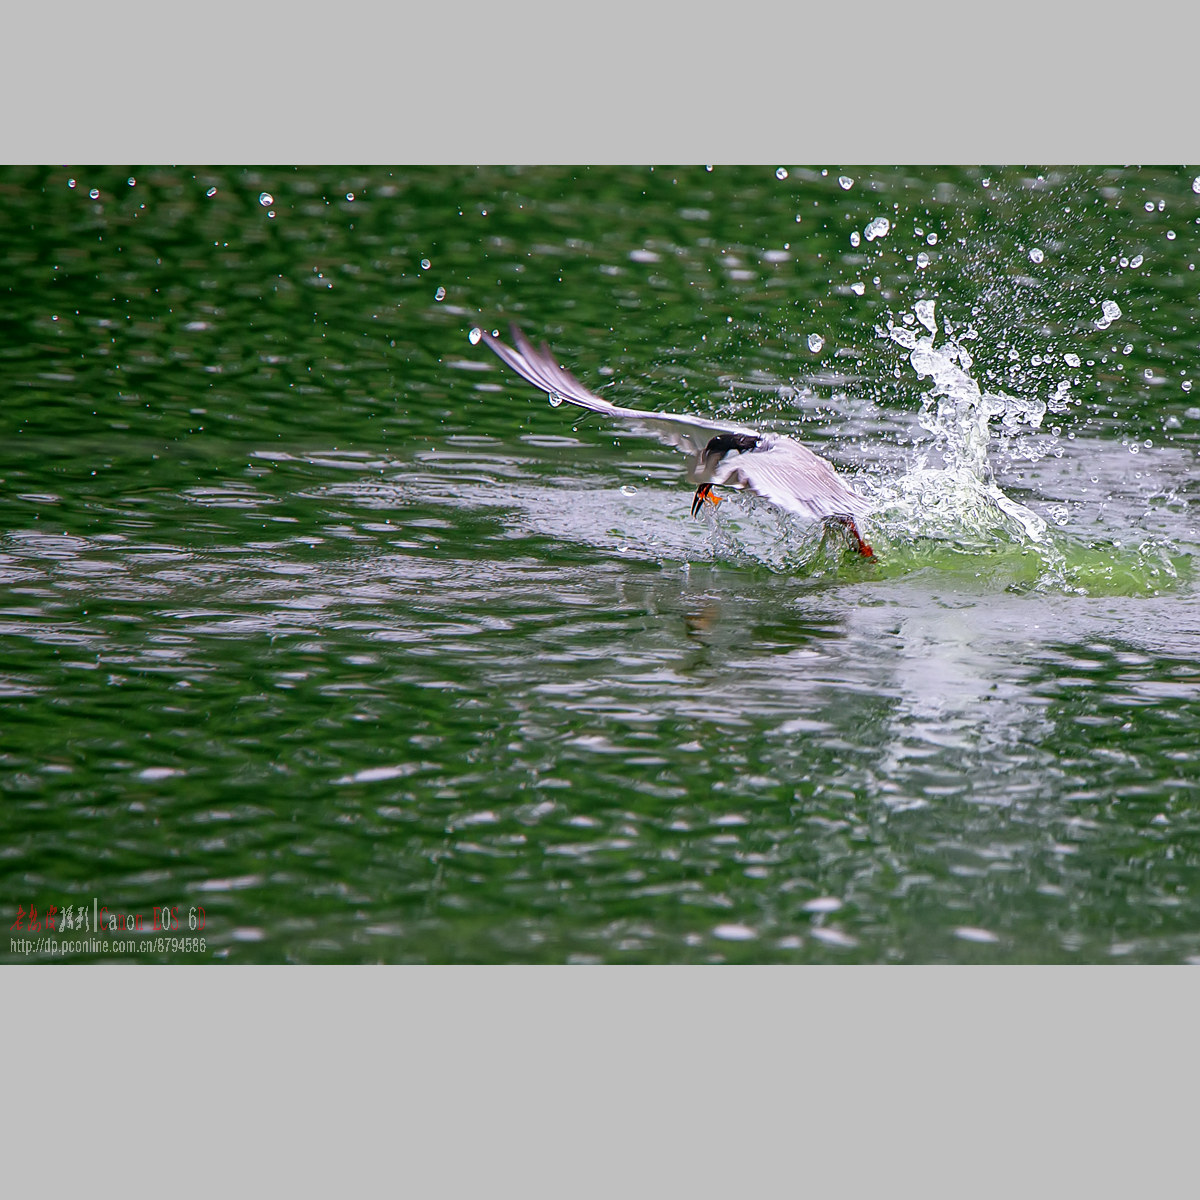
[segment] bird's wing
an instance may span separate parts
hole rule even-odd
[[[593,412],[624,421],[653,433],[666,443],[693,455],[699,455],[714,435],[722,433],[761,436],[759,431],[745,426],[702,418],[626,408],[612,404],[587,388],[556,363],[550,350],[544,343],[540,351],[535,349],[516,326],[510,326],[515,349],[506,345],[486,330],[480,330],[481,337],[503,362],[524,379],[554,398],[558,398]]]
[[[727,457],[713,475],[712,483],[743,487],[786,510],[814,520],[837,516],[864,517],[870,512],[870,503],[845,483],[828,462],[792,438],[782,435],[768,435],[758,449]]]

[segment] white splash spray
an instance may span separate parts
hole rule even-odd
[[[918,422],[934,439],[904,476],[881,486],[876,499],[886,523],[897,522],[909,535],[967,542],[993,539],[998,534],[1013,541],[1048,545],[1046,522],[1030,509],[1006,496],[995,481],[989,455],[996,419],[1002,432],[1011,436],[1021,428],[1038,429],[1048,406],[1042,401],[982,390],[970,373],[974,361],[962,342],[975,335],[970,329],[958,339],[947,321],[943,343],[935,345],[938,333],[934,300],[922,300],[915,305],[915,320],[926,332],[891,321],[877,333],[910,351],[908,360],[919,378],[933,383],[923,400]],[[929,465],[934,455],[940,456],[943,467]]]

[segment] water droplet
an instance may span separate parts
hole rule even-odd
[[[1041,263],[1044,259],[1044,252],[1039,248],[1035,247],[1030,250],[1029,255],[1030,260],[1035,263]]]
[[[269,210],[267,214],[269,219],[274,219],[276,215],[275,210]]]
[[[865,294],[865,284],[860,281],[857,281],[851,284],[851,289],[856,295],[861,296]]]
[[[983,187],[986,188],[990,187],[991,182],[990,178],[984,177],[981,182]]]
[[[431,263],[428,258],[424,258],[420,260],[420,266],[422,270],[427,270],[431,268]]]
[[[1063,355],[1065,363],[1070,366],[1076,368],[1081,367],[1081,362],[1080,357],[1072,353],[1067,353]]]
[[[1177,234],[1172,230],[1168,230],[1166,236],[1168,240],[1175,240]]]
[[[1151,380],[1153,377],[1153,370],[1150,368],[1146,368],[1144,371],[1144,376],[1147,380]]]
[[[206,196],[210,198],[217,194],[218,189],[214,186],[207,189]]]
[[[435,300],[440,302],[445,299],[446,294],[446,290],[443,286],[439,286],[436,290],[435,295]]]
[[[932,246],[937,244],[938,240],[938,236],[936,232],[930,232],[926,238],[927,243]]]
[[[1105,300],[1102,305],[1103,318],[1097,319],[1093,323],[1097,329],[1105,329],[1122,315],[1119,306],[1115,301],[1109,300]]]
[[[924,252],[920,252],[916,257],[916,264],[919,269],[924,269],[930,264],[930,257]]]
[[[887,235],[891,227],[890,221],[884,217],[877,217],[871,221],[865,229],[864,234],[868,241],[872,241],[877,238],[881,238]]]
[[[1122,353],[1127,356],[1132,352],[1133,348],[1132,344],[1126,344],[1123,348]]]
[[[705,170],[710,173],[714,170],[713,165],[706,165]]]
[[[838,182],[843,190],[848,190],[853,186],[854,181],[850,176],[839,176]]]
[[[861,240],[860,234],[856,231],[852,231],[849,237],[850,243],[852,247],[859,247]]]
[[[1146,212],[1154,212],[1154,206],[1153,202],[1146,202],[1144,206]]]
[[[473,345],[477,345],[482,339],[482,330],[478,327],[473,327],[469,333],[469,342]]]
[[[67,182],[69,188],[74,189],[76,186],[76,181],[74,178],[70,178]]]
[[[635,495],[637,491],[636,487],[629,485],[623,485],[620,489],[622,495],[629,496]]]
[[[1137,268],[1141,266],[1144,260],[1142,255],[1138,254],[1131,259],[1129,264],[1131,268]]]
[[[265,191],[259,194],[258,201],[262,207],[270,207],[274,202],[273,196],[269,193]]]
[[[552,392],[548,394],[548,401],[550,406],[554,408],[560,407],[564,401],[562,396]]]
[[[1192,189],[1194,193],[1200,194],[1200,176],[1197,176],[1192,183]]]
[[[89,193],[90,198],[94,200],[98,199],[100,195],[99,189],[92,188]]]
[[[1159,212],[1165,211],[1165,200],[1160,200],[1157,207]]]
[[[807,343],[809,350],[814,353],[819,353],[822,349],[824,345],[824,339],[820,334],[813,333],[808,336]]]
[[[136,177],[130,176],[127,180],[127,185],[130,187],[134,187],[136,184]]]
[[[914,305],[916,317],[931,334],[936,334],[936,318],[935,314],[936,300],[921,300]]]
[[[1190,391],[1192,387],[1191,381],[1187,380],[1184,380],[1181,385],[1182,389],[1185,393]]]
[[[348,202],[353,202],[355,198],[354,192],[347,192],[345,197]]]
[[[785,180],[788,176],[788,171],[784,167],[779,167],[775,173],[778,180]]]

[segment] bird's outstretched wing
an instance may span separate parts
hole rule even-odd
[[[486,330],[480,330],[481,337],[503,362],[524,379],[549,395],[596,413],[627,422],[656,435],[666,443],[698,457],[713,437],[721,433],[760,436],[759,431],[745,426],[698,417],[648,411],[616,406],[588,389],[557,363],[548,347],[544,343],[540,351],[535,349],[516,326],[509,326],[516,349],[506,345]]]

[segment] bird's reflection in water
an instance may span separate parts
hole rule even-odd
[[[709,600],[700,607],[684,614],[684,620],[688,635],[694,638],[704,637],[709,634],[715,629],[721,609],[717,601]]]

